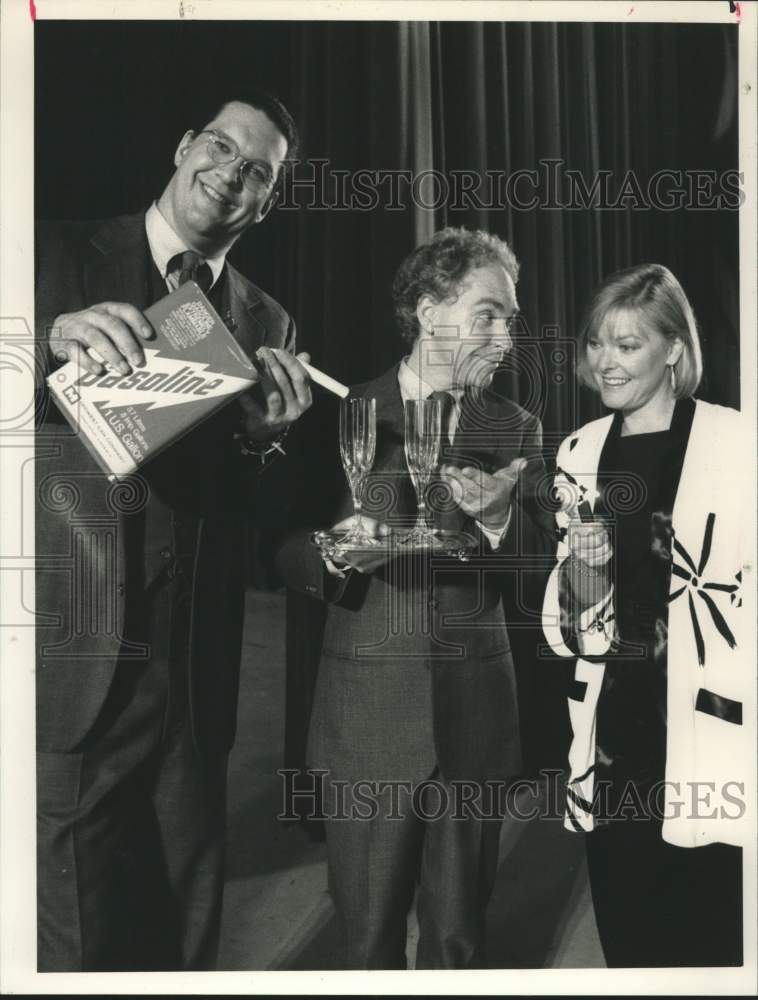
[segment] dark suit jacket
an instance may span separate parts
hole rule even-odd
[[[465,402],[456,438],[446,457],[501,468],[521,454],[530,460],[513,502],[513,518],[502,551],[494,554],[475,524],[457,508],[445,521],[479,537],[479,552],[466,564],[439,557],[397,559],[369,575],[350,572],[344,582],[327,575],[317,550],[308,541],[308,527],[290,531],[279,548],[278,567],[290,587],[329,602],[310,729],[308,765],[330,769],[332,777],[348,780],[424,780],[438,764],[445,779],[504,778],[520,770],[520,745],[514,673],[500,594],[499,566],[508,551],[514,557],[524,545],[543,555],[553,548],[550,516],[534,503],[534,486],[544,475],[539,421],[508,400],[487,391],[478,409]],[[417,503],[403,452],[403,410],[396,367],[379,378],[352,391],[377,400],[377,444],[375,465],[365,490],[365,513],[389,523],[412,523]],[[312,521],[309,527],[328,527],[352,511],[339,464],[337,424],[333,413],[312,413],[298,436],[313,432],[290,469],[299,474],[300,515],[292,509],[290,520]],[[326,446],[318,450],[316,432]]]
[[[112,485],[49,399],[37,435],[36,484],[37,607],[38,619],[37,728],[39,749],[65,751],[76,747],[96,719],[112,684],[117,657],[130,653],[121,647],[127,603],[135,587],[143,587],[158,567],[145,566],[129,535],[129,515],[160,493],[163,505],[179,512],[195,546],[190,571],[192,630],[190,656],[190,707],[196,746],[204,751],[229,749],[234,737],[246,563],[245,524],[261,499],[258,464],[241,456],[232,435],[238,420],[237,404],[230,405],[145,466],[144,472]],[[153,299],[150,258],[142,213],[100,222],[42,224],[37,235],[36,318],[43,355],[46,329],[58,315],[104,301],[124,301],[144,309]],[[229,299],[234,335],[249,356],[262,344],[294,350],[294,323],[280,305],[227,264]]]

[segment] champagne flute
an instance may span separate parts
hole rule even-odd
[[[405,452],[407,465],[416,491],[418,508],[416,524],[405,540],[405,544],[414,545],[429,545],[435,538],[435,532],[427,525],[426,491],[439,459],[441,435],[441,403],[439,399],[423,399],[419,400],[406,400],[405,405]]]
[[[370,535],[365,529],[361,518],[363,484],[373,465],[375,455],[376,435],[376,402],[374,398],[348,397],[341,400],[339,431],[341,460],[351,492],[355,517],[355,523],[340,540],[340,544],[355,547],[371,547],[379,544],[378,540]]]

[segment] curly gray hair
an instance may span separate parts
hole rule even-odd
[[[448,227],[439,231],[428,241],[419,246],[407,256],[400,266],[393,281],[392,292],[397,322],[403,339],[412,344],[416,340],[419,331],[416,308],[422,296],[429,295],[436,303],[457,298],[461,284],[471,270],[492,264],[502,265],[515,284],[518,280],[519,264],[509,245],[498,237],[483,230]]]

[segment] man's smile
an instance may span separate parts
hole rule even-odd
[[[216,203],[229,208],[235,208],[236,206],[233,202],[226,198],[219,192],[204,181],[200,181],[200,185],[205,194]]]

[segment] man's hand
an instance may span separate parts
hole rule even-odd
[[[142,343],[154,336],[153,329],[143,314],[132,305],[121,302],[103,302],[77,312],[60,314],[55,320],[49,332],[49,345],[54,356],[59,362],[74,361],[87,371],[96,375],[104,374],[106,364],[115,371],[125,375],[129,374],[133,367],[141,367],[146,363]],[[90,349],[95,351],[103,363],[96,360],[87,353]]]
[[[348,567],[355,569],[361,573],[368,574],[388,562],[389,552],[385,546],[380,546],[375,552],[370,549],[362,550],[353,550],[346,552],[340,557],[332,560],[336,568],[341,569]],[[389,533],[389,529],[386,524],[365,516],[361,516],[363,528],[373,538],[381,539]],[[356,515],[352,515],[338,523],[331,529],[333,532],[342,531],[346,532],[354,526],[357,520]]]
[[[312,399],[308,375],[299,360],[310,361],[309,354],[303,353],[293,356],[286,350],[262,347],[258,350],[257,357],[265,367],[265,373],[261,375],[259,385],[264,400],[261,404],[258,386],[242,394],[238,399],[244,411],[244,427],[246,435],[254,441],[264,442],[275,438],[289,428],[312,404]]]
[[[443,465],[440,470],[441,478],[450,488],[457,504],[466,514],[474,518],[487,528],[493,530],[499,530],[506,524],[512,493],[521,472],[527,463],[526,458],[520,457],[513,460],[507,467],[500,469],[492,475],[477,468],[467,466],[460,469],[452,465]]]

